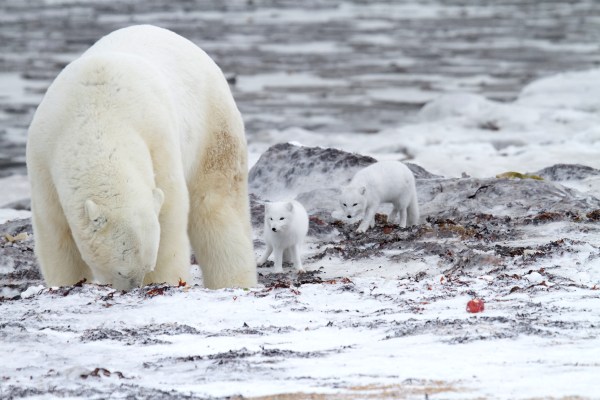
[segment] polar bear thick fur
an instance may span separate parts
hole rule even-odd
[[[253,251],[247,189],[247,153],[243,122],[222,72],[208,55],[188,40],[170,31],[152,26],[143,25],[120,29],[104,37],[63,70],[49,88],[35,115],[28,134],[27,161],[32,193],[32,209],[36,251],[43,275],[49,286],[69,285],[84,279],[113,285],[116,289],[129,289],[143,284],[165,282],[172,284],[189,278],[190,244],[202,269],[204,285],[209,288],[248,287],[256,284],[256,268]]]

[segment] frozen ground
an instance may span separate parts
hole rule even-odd
[[[228,2],[228,9],[202,2],[94,2],[25,0],[0,4],[0,174],[0,255],[0,398],[108,398],[459,399],[597,399],[600,370],[600,141],[599,34],[600,7],[595,1],[529,1],[477,2],[478,6],[464,6],[462,1],[301,3]],[[201,288],[201,275],[182,287],[151,286],[125,293],[88,283],[65,288],[44,288],[33,256],[27,185],[22,163],[26,127],[43,90],[58,70],[102,33],[136,21],[158,23],[190,37],[217,59],[229,77],[248,126],[253,220],[257,256],[265,249],[261,237],[262,203],[267,200],[296,197],[308,207],[312,224],[303,259],[308,274],[270,274],[270,266],[259,268],[261,288],[209,291]],[[416,174],[422,214],[420,225],[402,230],[380,216],[376,228],[361,236],[332,217],[338,185],[373,158],[407,160]],[[470,315],[464,308],[474,296],[485,300],[485,312]],[[508,171],[534,174],[544,180],[495,178]]]

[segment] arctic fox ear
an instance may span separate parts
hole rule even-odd
[[[160,189],[159,188],[155,188],[154,190],[153,188],[153,195],[155,207],[155,211],[158,213],[160,210],[164,202],[164,192]]]
[[[96,224],[100,224],[103,222],[101,209],[100,208],[93,200],[89,199],[87,199],[84,205],[85,211],[87,216],[90,221],[95,223]]]
[[[366,192],[366,188],[365,186],[361,186],[359,189],[359,191],[360,195],[364,195]]]
[[[293,203],[291,202],[290,202],[286,204],[286,208],[288,211],[292,211],[294,207]]]

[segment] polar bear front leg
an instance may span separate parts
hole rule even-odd
[[[93,275],[90,269],[84,261],[72,237],[70,228],[59,203],[58,198],[53,188],[49,176],[45,182],[39,182],[37,178],[31,176],[33,190],[32,195],[33,227],[35,242],[35,252],[37,256],[42,274],[48,286],[60,286],[71,285],[85,279],[90,283],[93,279]]]
[[[161,231],[160,238],[160,242],[156,265],[154,271],[147,274],[144,279],[144,284],[157,283],[166,283],[172,285],[177,285],[180,281],[184,282],[188,282],[190,278],[190,246],[187,231],[187,220],[189,207],[187,190],[184,187],[177,190],[166,191],[164,203],[161,209],[159,217]]]

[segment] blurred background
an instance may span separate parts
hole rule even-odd
[[[272,0],[219,1],[107,0],[0,0],[0,177],[25,173],[24,154],[27,127],[45,90],[61,69],[102,36],[116,29],[135,24],[154,24],[177,32],[203,48],[220,66],[228,79],[245,121],[249,142],[276,141],[277,133],[293,128],[328,135],[372,134],[413,122],[419,109],[440,94],[455,91],[481,94],[489,99],[505,102],[514,100],[525,85],[533,80],[565,71],[591,69],[600,63],[600,2],[595,0],[492,0],[302,1]]]

